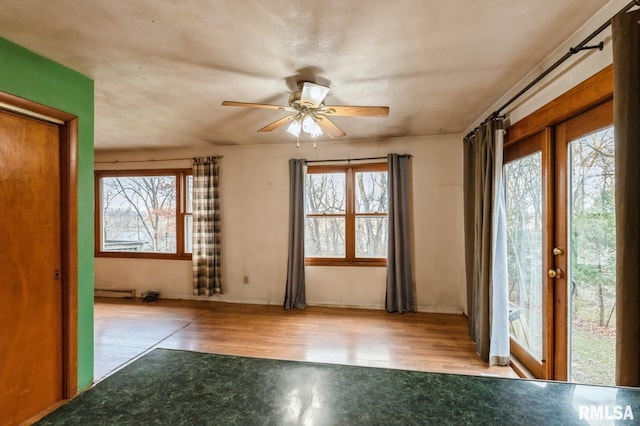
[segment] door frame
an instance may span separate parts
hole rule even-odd
[[[543,257],[542,261],[543,287],[547,292],[547,297],[543,304],[546,308],[543,316],[548,319],[543,325],[546,335],[543,342],[543,363],[535,365],[523,358],[523,350],[512,343],[512,356],[528,369],[521,375],[532,375],[537,378],[559,380],[566,380],[566,361],[563,357],[567,354],[567,349],[560,347],[567,342],[567,331],[565,326],[554,319],[566,314],[566,297],[562,296],[566,286],[565,280],[551,280],[545,272],[556,264],[551,248],[556,247],[554,239],[556,223],[559,219],[558,213],[554,207],[557,197],[562,197],[555,191],[563,191],[559,182],[554,182],[555,170],[555,162],[567,160],[556,158],[555,146],[556,140],[556,128],[561,127],[563,123],[585,112],[611,101],[613,97],[613,66],[610,65],[570,90],[508,128],[504,146],[505,152],[517,150],[517,145],[538,134],[542,136],[541,146],[543,154],[543,171],[542,182],[544,187],[543,204],[543,217],[547,219],[543,226]],[[564,369],[565,375],[560,372]]]
[[[62,399],[68,399],[77,394],[78,384],[78,233],[78,207],[77,203],[78,185],[78,116],[66,112],[0,91],[0,108],[15,113],[45,121],[58,125],[60,132],[60,202],[61,224],[61,274],[62,304],[61,308],[62,316]]]

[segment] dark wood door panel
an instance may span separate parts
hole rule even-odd
[[[0,358],[0,418],[7,420],[9,424],[21,422],[62,399],[62,293],[61,278],[56,276],[56,272],[61,270],[60,131],[56,125],[6,112],[0,110],[0,197],[0,234],[2,238],[0,261],[0,339],[2,348]]]

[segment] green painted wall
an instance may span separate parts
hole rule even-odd
[[[72,70],[38,55],[0,37],[0,91],[8,93],[79,116],[78,192],[78,315],[78,389],[84,389],[91,383],[93,376],[93,274],[94,269],[93,248],[93,164],[94,122],[94,84],[93,80]]]

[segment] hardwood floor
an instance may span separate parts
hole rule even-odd
[[[507,377],[518,377],[510,367],[489,367],[480,360],[468,336],[466,319],[461,315],[429,314],[421,313],[389,314],[383,311],[316,307],[308,307],[304,310],[283,310],[281,306],[247,305],[212,302],[165,300],[154,302],[143,302],[139,299],[123,299],[97,298],[95,305],[95,381],[99,381],[122,366],[154,348],[166,348],[255,357],[401,369],[478,375],[485,374]]]

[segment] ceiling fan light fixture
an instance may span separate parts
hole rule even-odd
[[[307,133],[313,138],[317,138],[323,134],[322,130],[314,118],[310,115],[305,115],[302,121],[302,130]]]
[[[298,120],[300,119],[293,119],[290,124],[287,128],[287,132],[296,137],[299,137],[300,133],[302,129],[302,123]]]
[[[301,90],[300,99],[302,102],[309,103],[316,107],[321,105],[329,90],[329,87],[308,82],[302,82],[302,86]]]

